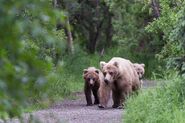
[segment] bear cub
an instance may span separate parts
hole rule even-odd
[[[144,66],[145,68],[145,64],[141,63],[143,64],[134,63],[134,67],[138,75],[139,75],[139,79],[142,79],[144,75],[145,71]]]
[[[101,79],[99,75],[101,71],[100,70],[95,68],[96,67],[90,67],[86,69],[84,69],[83,74],[84,82],[85,80],[84,87],[84,91],[86,99],[87,105],[87,106],[91,106],[92,104],[92,100],[91,95],[93,92],[94,98],[94,104],[99,104],[98,90],[100,86],[100,83]]]
[[[143,64],[134,63],[134,67],[139,77],[139,79],[141,83],[141,88],[143,84],[143,80],[142,80],[144,76],[145,71],[144,66],[145,68],[145,64],[141,63]]]

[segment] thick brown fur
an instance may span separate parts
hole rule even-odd
[[[142,64],[135,63],[133,64],[136,71],[139,76],[140,79],[142,79],[144,75],[145,71],[144,66],[145,68],[145,64],[142,63]]]
[[[100,75],[99,75],[101,71],[100,70],[95,68],[96,67],[89,67],[88,69],[84,69],[83,74],[84,82],[85,80],[84,87],[84,91],[87,103],[87,106],[89,106],[93,104],[92,101],[91,94],[93,93],[95,99],[94,100],[94,104],[99,104],[99,101],[98,90],[100,86]]]
[[[145,64],[142,63],[142,64],[135,63],[133,64],[136,71],[139,77],[140,82],[141,84],[141,88],[143,84],[143,79],[142,81],[145,71],[144,66],[145,68]]]
[[[126,99],[133,91],[137,91],[140,87],[140,83],[138,75],[133,65],[129,60],[118,57],[113,57],[108,63],[102,62],[100,62],[100,66],[104,75],[104,82],[110,87],[112,91],[112,95],[113,101],[114,103],[112,107],[115,108],[122,108],[123,105],[124,107],[124,103]],[[105,96],[107,96],[106,94]]]
[[[100,74],[101,81],[100,82],[100,87],[98,91],[98,92],[100,103],[98,107],[101,108],[106,108],[109,100],[110,98],[111,89],[109,85],[108,84],[104,82],[104,77],[102,71]]]

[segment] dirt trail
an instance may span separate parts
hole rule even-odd
[[[33,119],[34,120],[30,122],[45,123],[121,123],[124,115],[124,110],[120,109],[111,109],[112,101],[111,99],[108,105],[111,108],[105,109],[99,109],[97,105],[91,106],[85,106],[86,102],[85,100],[84,93],[82,92],[78,92],[74,95],[78,98],[75,100],[65,100],[61,102],[55,104],[49,108],[44,110],[37,111],[32,113],[31,119]],[[143,88],[146,88],[155,86],[155,83],[151,81],[145,81],[144,84]],[[30,120],[30,115],[26,114],[24,114],[23,118],[23,122],[26,123],[28,123]],[[17,123],[21,122],[16,119],[15,119],[11,121],[8,121],[8,123]],[[0,123],[4,123],[2,122],[0,122]]]

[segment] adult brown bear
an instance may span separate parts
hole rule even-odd
[[[137,91],[140,87],[140,83],[138,75],[134,67],[134,66],[129,60],[118,57],[114,57],[107,63],[102,61],[100,62],[100,66],[104,75],[104,82],[108,85],[109,85],[112,91],[113,105],[112,107],[115,108],[122,108],[124,105],[125,100],[132,92],[133,91]],[[101,104],[99,106],[100,108],[104,108],[105,106]],[[105,96],[107,96],[106,94]]]

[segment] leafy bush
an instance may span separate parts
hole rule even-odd
[[[16,1],[12,0],[8,1],[4,0],[0,0],[0,39],[1,37],[0,45],[0,69],[1,67],[0,76],[0,118],[4,118],[6,116],[13,117],[19,115],[28,100],[29,97],[34,97],[43,90],[42,86],[47,82],[46,77],[52,66],[52,62],[46,60],[39,57],[40,54],[39,45],[35,42],[40,41],[47,42],[52,42],[57,39],[52,30],[55,24],[57,18],[60,16],[60,18],[64,17],[63,14],[56,11],[51,8],[49,0],[48,1],[26,0],[28,1],[22,0]]]
[[[164,0],[159,2],[160,4],[161,10],[160,17],[157,19],[156,19],[146,27],[146,29],[147,31],[152,33],[157,36],[163,35],[162,36],[162,42],[164,42],[164,45],[160,53],[156,54],[157,58],[160,60],[164,60],[167,64],[167,68],[178,68],[178,71],[179,69],[181,74],[184,69],[184,67],[178,67],[180,66],[184,66],[184,60],[183,58],[185,53],[185,49],[184,30],[185,16],[184,18],[185,6],[184,8],[185,2],[180,0],[176,1],[172,0]],[[180,59],[180,63],[179,61]]]
[[[124,118],[126,123],[166,123],[164,122],[171,123],[183,123],[185,120],[184,116],[183,118],[185,107],[185,92],[184,88],[185,84],[184,79],[177,76],[174,76],[174,78],[166,81],[167,82],[162,81],[162,82],[159,86],[152,89],[151,88],[141,92],[138,96],[130,98],[127,102],[126,112]]]

